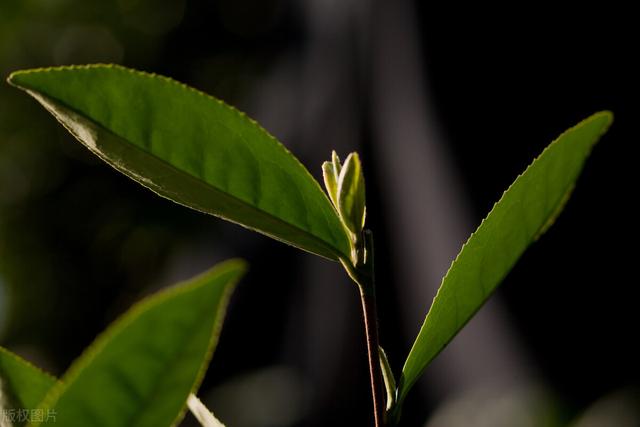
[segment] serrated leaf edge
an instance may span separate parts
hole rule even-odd
[[[236,275],[228,282],[219,306],[219,310],[213,324],[213,328],[208,345],[207,353],[202,362],[190,391],[191,394],[198,388],[201,383],[214,351],[214,343],[218,340],[222,325],[222,320],[225,316],[229,298],[241,276],[246,272],[247,266],[245,261],[238,259],[233,259],[222,262],[206,272],[184,281],[178,283],[164,290],[146,297],[134,305],[97,337],[94,341],[71,366],[63,376],[51,389],[39,406],[44,409],[48,409],[54,407],[64,390],[74,383],[76,379],[86,367],[90,365],[100,352],[106,347],[113,337],[124,330],[143,313],[156,306],[161,304],[177,295],[186,293],[203,285],[199,280],[214,274],[223,274],[236,270]],[[175,426],[184,415],[187,409],[187,403],[186,398],[180,411],[170,426]],[[29,424],[30,427],[35,424]]]
[[[613,112],[605,110],[593,114],[563,132],[549,144],[544,148],[542,152],[531,161],[524,171],[519,174],[493,205],[490,211],[483,219],[475,230],[464,243],[455,258],[451,263],[433,299],[434,302],[438,297],[442,288],[451,270],[468,244],[491,214],[497,205],[501,202],[505,195],[530,168],[531,166],[567,134],[572,132],[576,129],[585,125],[602,117],[607,117],[608,121],[602,128],[601,132],[596,136],[595,141],[590,148],[587,157],[600,138],[607,132],[613,121]],[[408,392],[417,379],[417,376],[412,383],[405,383],[404,366],[403,368],[398,387],[398,399],[396,408],[400,408]],[[554,208],[552,216],[554,221],[558,216],[558,203],[566,203],[567,199],[567,195],[574,184],[572,182],[569,187],[563,191],[563,195]],[[534,237],[537,239],[552,225],[546,221]],[[419,330],[420,332],[429,318],[431,311],[430,308]],[[417,342],[417,336],[408,354],[411,355]],[[465,324],[473,318],[473,315],[482,307],[479,307],[467,320]],[[444,349],[448,344],[456,335],[454,334],[451,338],[443,347]],[[423,371],[430,362],[429,360],[423,369]]]
[[[6,80],[10,85],[29,92],[36,92],[20,85],[13,80],[16,76],[47,72],[100,69],[113,69],[148,78],[156,79],[167,84],[173,85],[207,99],[215,101],[219,105],[230,110],[239,117],[253,125],[270,140],[274,142],[301,167],[304,172],[313,182],[315,187],[322,195],[327,203],[332,207],[332,202],[322,188],[319,182],[313,177],[309,171],[290,150],[256,121],[243,112],[219,99],[195,88],[166,76],[155,73],[128,68],[117,64],[97,63],[96,64],[44,67],[15,71],[9,74]],[[254,207],[254,209],[306,234],[310,235],[324,244],[336,256],[331,260],[337,260],[342,257],[349,257],[338,248],[311,233],[296,226],[283,221],[269,213]],[[312,252],[306,249],[272,235],[237,222],[231,221],[246,228],[306,251]],[[124,139],[123,137],[112,132],[100,124],[90,120],[91,122],[118,137]],[[79,140],[78,136],[56,117],[57,120]],[[56,100],[70,110],[82,115],[73,108],[68,106],[60,101]],[[164,159],[160,159],[145,150],[144,153],[154,157],[165,163]],[[143,185],[162,197],[168,199],[146,185]],[[332,233],[338,232],[328,225],[327,229]],[[226,193],[207,183],[208,186],[222,193]],[[246,204],[247,202],[230,195],[228,196],[234,198]],[[349,242],[349,237],[345,234],[343,237]],[[229,221],[229,219],[220,215],[219,217]],[[313,253],[324,257],[325,255]],[[174,167],[177,171],[184,172]],[[324,221],[328,220],[323,216]],[[95,154],[95,150],[90,150]],[[335,208],[330,210],[335,212]],[[99,156],[104,161],[105,159]]]

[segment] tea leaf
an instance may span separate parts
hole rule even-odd
[[[341,169],[338,180],[337,197],[338,201],[337,208],[343,222],[354,235],[360,234],[364,226],[366,210],[365,207],[365,186],[363,173],[359,157],[357,153],[351,153],[347,158],[344,165]]]
[[[1,347],[0,348],[0,385],[2,388],[0,391],[0,397],[7,393],[11,399],[9,405],[13,404],[19,407],[14,409],[37,409],[37,406],[42,400],[46,394],[56,382],[56,379],[18,356]]]
[[[547,147],[542,153],[509,188],[466,243],[446,274],[404,366],[399,386],[399,402],[403,401],[410,389],[427,366],[464,326],[490,296],[528,246],[543,232],[548,228],[564,206],[593,146],[607,130],[613,118],[611,112],[600,112],[590,117],[564,133]]]
[[[46,411],[52,411],[57,416],[42,423],[32,421],[34,425],[76,426],[81,425],[158,427],[174,425],[184,413],[188,396],[199,386],[217,341],[229,295],[246,268],[243,262],[235,260],[226,262],[183,284],[159,293],[136,305],[119,319],[85,351],[58,383],[49,392],[40,406]]]
[[[304,166],[281,144],[254,121],[221,101],[165,77],[140,72],[113,65],[90,65],[18,71],[10,75],[8,81],[34,97],[86,147],[116,169],[162,196],[199,211],[218,216],[310,252],[332,259],[347,258],[350,253],[348,237],[326,195]]]

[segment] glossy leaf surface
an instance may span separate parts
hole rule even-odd
[[[33,96],[85,146],[116,169],[162,196],[197,210],[221,217],[313,253],[335,260],[349,255],[349,241],[337,215],[320,186],[299,161],[281,144],[254,121],[219,100],[167,78],[111,65],[91,65],[19,71],[10,75],[9,82]]]

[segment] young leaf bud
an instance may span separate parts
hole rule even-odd
[[[334,169],[336,180],[339,177],[342,167],[340,160],[335,150],[333,150],[332,153],[332,162]]]
[[[323,177],[326,190],[334,206],[337,206],[337,176],[335,173],[334,166],[333,162],[325,161],[322,166]]]
[[[350,153],[341,169],[338,181],[338,187],[337,191],[338,199],[338,212],[343,222],[352,233],[357,236],[362,230],[364,226],[366,212],[365,209],[365,187],[364,178],[359,157],[357,153]]]

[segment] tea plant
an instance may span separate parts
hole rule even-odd
[[[322,166],[326,194],[306,169],[284,146],[248,117],[218,100],[167,78],[111,65],[88,65],[13,72],[7,81],[32,96],[87,148],[111,166],[161,196],[195,209],[233,222],[319,256],[340,262],[360,292],[369,359],[374,418],[376,427],[398,424],[404,399],[423,371],[483,305],[528,246],[549,228],[566,203],[590,150],[613,120],[609,111],[595,114],[562,134],[514,181],[461,250],[445,276],[397,381],[378,342],[372,231],[364,229],[366,213],[364,176],[358,154],[350,153],[343,162],[335,152]],[[159,294],[135,306],[92,344],[59,381],[4,350],[0,351],[0,377],[17,413],[34,407],[47,412],[24,419],[33,425],[169,426],[179,421],[187,404],[202,423],[219,425],[194,396],[215,345],[227,297],[244,268],[240,261],[230,261],[184,285]]]

